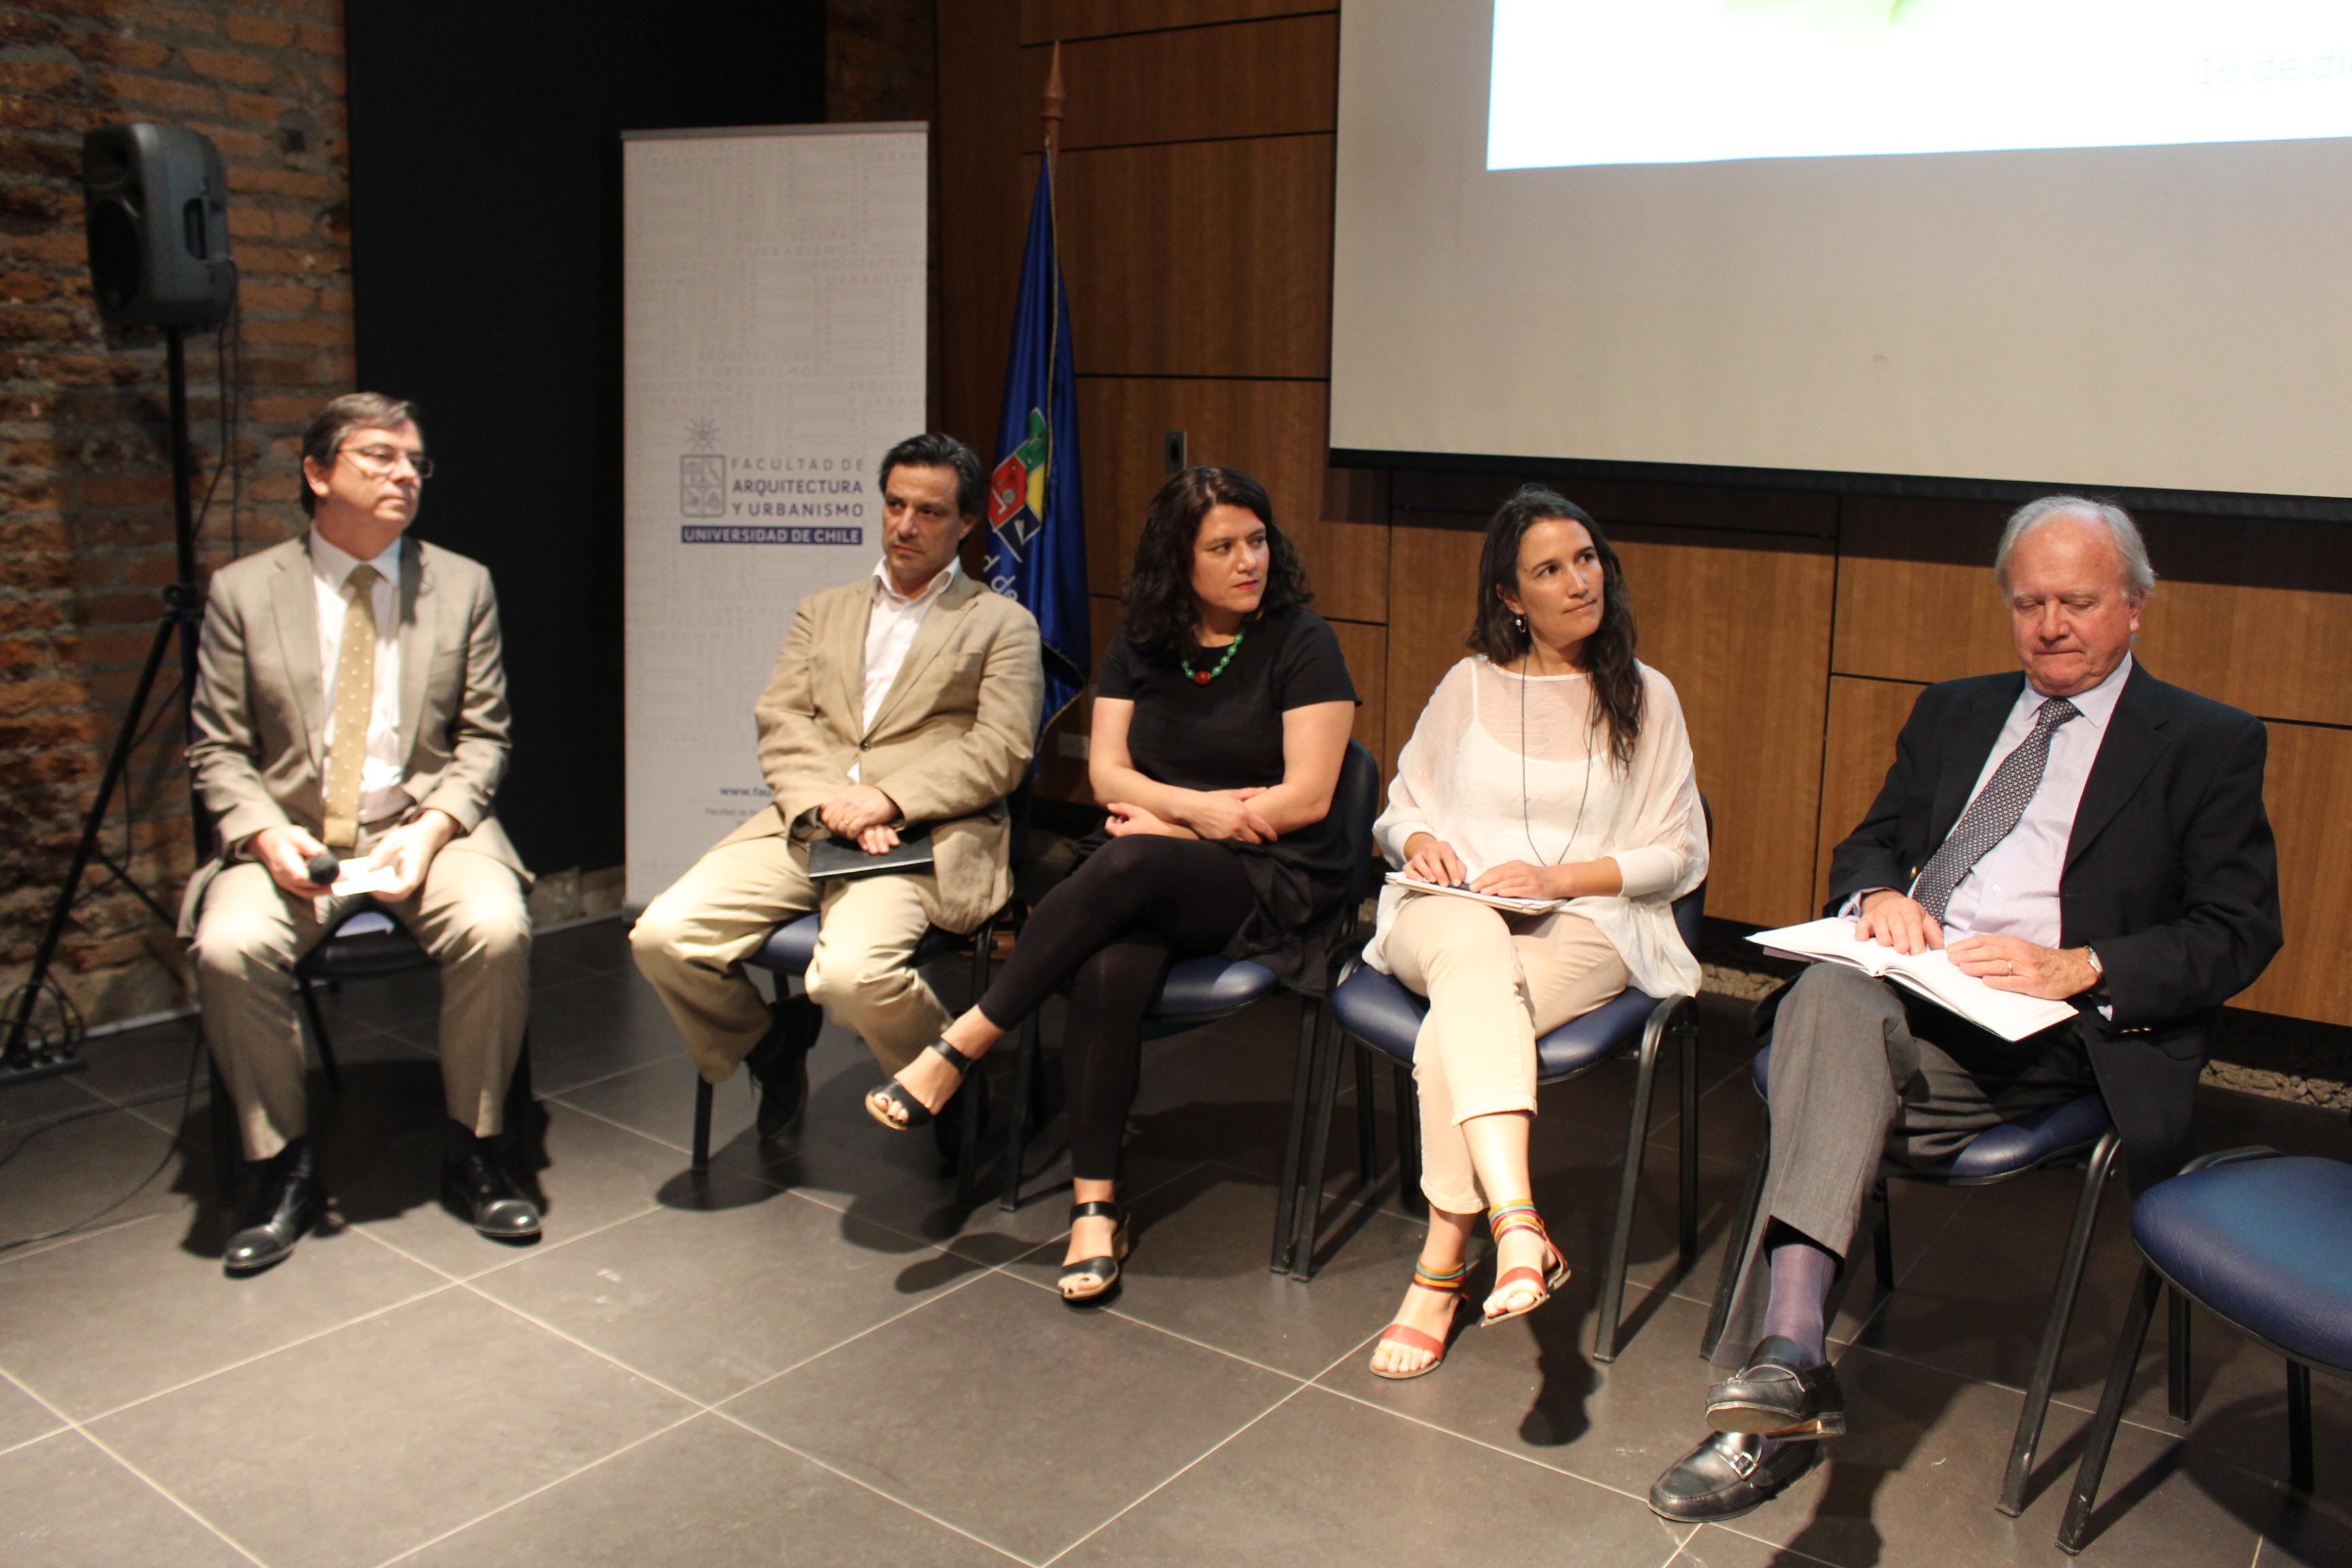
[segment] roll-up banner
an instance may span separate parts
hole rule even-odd
[[[924,428],[926,358],[927,130],[919,122],[624,133],[625,664],[628,907],[639,910],[719,839],[772,799],[758,765],[753,712],[803,593],[869,574],[879,555],[880,511],[875,464],[892,443]]]

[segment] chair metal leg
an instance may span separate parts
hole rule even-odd
[[[1422,1187],[1422,1171],[1417,1091],[1409,1064],[1392,1062],[1392,1092],[1395,1098],[1396,1132],[1399,1145],[1400,1200],[1407,1212],[1425,1219],[1429,1210]]]
[[[1892,1294],[1895,1284],[1890,1194],[1887,1181],[1882,1176],[1876,1182],[1873,1200],[1877,1212],[1873,1246],[1874,1272],[1881,1295]]]
[[[2074,1486],[2056,1539],[2060,1549],[2070,1555],[2079,1552],[2132,1380],[2164,1281],[2153,1266],[2144,1265],[2117,1341],[2116,1354],[2097,1412],[2088,1432]]]
[[[1359,1156],[1360,1194],[1369,1194],[1377,1180],[1377,1145],[1378,1142],[1375,1076],[1370,1053],[1360,1049],[1355,1054]]]
[[[234,1210],[239,1200],[238,1169],[242,1162],[242,1145],[237,1128],[236,1112],[224,1079],[207,1048],[207,1067],[209,1074],[208,1106],[216,1199],[224,1209]]]
[[[697,1175],[707,1173],[709,1162],[709,1149],[714,1086],[698,1073],[694,1126],[689,1170]]]
[[[1354,1043],[1339,1036],[1334,1025],[1318,1029],[1315,1054],[1320,1065],[1308,1159],[1299,1173],[1298,1226],[1291,1236],[1289,1270],[1291,1278],[1303,1281],[1311,1278],[1315,1245],[1320,1234],[1324,1187],[1330,1131],[1343,1058]]]
[[[1645,1026],[1638,1055],[1637,1079],[1622,1164],[1612,1239],[1596,1304],[1593,1359],[1602,1364],[1615,1360],[1628,1251],[1649,1127],[1657,1062],[1667,1021],[1675,1005],[1672,1001],[1660,1005]]]
[[[969,1081],[964,1087],[971,1091],[960,1094],[961,1128],[957,1160],[955,1201],[959,1206],[978,1207],[976,1182],[979,1151],[983,1131],[982,1106],[985,1085]],[[971,1070],[975,1079],[987,1071],[985,1061]]]
[[[1009,1112],[1003,1182],[999,1205],[1003,1212],[1012,1213],[1019,1208],[1024,1161],[1028,1136],[1031,1103],[1040,1055],[1040,1025],[1034,1012],[1021,1026],[1020,1043],[1016,1052],[1013,1099]]]
[[[1696,1258],[1698,1215],[1697,1181],[1699,1149],[1698,1025],[1696,1001],[1685,1001],[1679,1012],[1676,1034],[1679,1047],[1680,1099],[1680,1142],[1678,1256],[1683,1266],[1687,1268]]]
[[[2014,1436],[1998,1510],[2012,1519],[2022,1514],[2034,1456],[2043,1426],[2058,1366],[2075,1305],[2104,1193],[2119,1144],[2119,1136],[2112,1130],[2104,1136],[2089,1156],[2071,1231],[2053,1291],[2033,1371]]]
[[[323,1014],[316,997],[314,983],[305,975],[297,979],[297,988],[310,1026],[313,1038],[318,1049],[324,1076],[331,1092],[340,1095],[343,1090],[338,1064]]]
[[[1302,999],[1293,1081],[1279,1177],[1277,1205],[1269,1264],[1270,1271],[1279,1274],[1290,1271],[1297,1212],[1302,1201],[1300,1163],[1316,1079],[1314,1068],[1321,1028],[1321,1005],[1311,999]],[[1308,1231],[1311,1237],[1320,1219],[1319,1197],[1308,1203],[1315,1211]],[[1347,1048],[1344,1039],[1338,1048]]]
[[[2193,1393],[2191,1385],[2191,1323],[2189,1300],[2179,1290],[2173,1289],[2169,1297],[2167,1331],[2168,1409],[2173,1418],[2187,1424],[2193,1416]]]
[[[2290,1454],[2289,1484],[2294,1489],[2307,1496],[2315,1490],[2310,1367],[2291,1359],[2286,1362],[2287,1396]]]
[[[1712,1361],[1727,1322],[1728,1314],[1747,1262],[1746,1252],[1749,1235],[1755,1230],[1769,1170],[1770,1149],[1770,1123],[1769,1108],[1763,1112],[1743,1194],[1730,1229],[1708,1321],[1702,1334],[1701,1356]]]

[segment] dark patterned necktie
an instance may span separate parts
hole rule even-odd
[[[2061,725],[2078,716],[2080,711],[2067,700],[2054,698],[2045,700],[2037,711],[2034,728],[1998,766],[1981,792],[1969,806],[1916,881],[1911,896],[1939,921],[1944,921],[1948,901],[1958,881],[1988,853],[2016,828],[2044,775],[2053,732]]]

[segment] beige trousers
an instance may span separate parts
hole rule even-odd
[[[307,1129],[304,1042],[291,990],[290,968],[356,900],[296,898],[284,892],[257,861],[226,866],[206,888],[192,946],[205,1037],[236,1107],[247,1158],[268,1159]],[[418,891],[398,904],[378,901],[440,964],[442,991],[438,1037],[447,1115],[485,1138],[501,1131],[503,1102],[528,1019],[531,926],[520,880],[508,866],[483,855],[446,847],[435,858]],[[381,833],[363,830],[354,855],[367,852]]]
[[[806,875],[807,846],[781,835],[717,845],[647,907],[630,933],[636,963],[675,1019],[697,1068],[711,1083],[727,1079],[769,1028],[770,1014],[742,964],[779,922],[814,909],[823,910],[822,931],[804,981],[808,994],[832,1019],[861,1035],[886,1073],[896,1073],[945,1029],[951,1016],[908,960],[929,923],[922,896],[931,872],[886,874],[812,884]]]
[[[1487,1206],[1472,1164],[1462,1124],[1480,1115],[1536,1110],[1536,1038],[1612,999],[1629,984],[1629,973],[1609,940],[1588,920],[1568,911],[1536,917],[1516,916],[1466,899],[1422,894],[1402,902],[1382,948],[1397,979],[1431,1003],[1415,1044],[1413,1072],[1420,1105],[1423,1194],[1434,1207],[1454,1214],[1476,1214]]]

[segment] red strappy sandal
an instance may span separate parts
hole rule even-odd
[[[1523,1284],[1534,1289],[1534,1298],[1525,1306],[1510,1311],[1483,1315],[1480,1326],[1490,1326],[1527,1315],[1549,1300],[1551,1294],[1567,1285],[1571,1272],[1551,1243],[1531,1201],[1519,1200],[1494,1205],[1488,1215],[1491,1234],[1498,1245],[1504,1237],[1516,1231],[1532,1230],[1544,1243],[1547,1264],[1542,1271],[1523,1265],[1499,1273],[1489,1295]]]
[[[1375,1365],[1368,1368],[1375,1376],[1392,1381],[1405,1381],[1433,1373],[1443,1363],[1449,1347],[1449,1340],[1397,1321],[1384,1331],[1375,1347],[1391,1344],[1432,1353],[1433,1360],[1412,1372],[1386,1372]],[[1433,1273],[1416,1264],[1412,1282],[1412,1287],[1456,1297],[1456,1308],[1470,1268],[1466,1262],[1444,1274]]]

